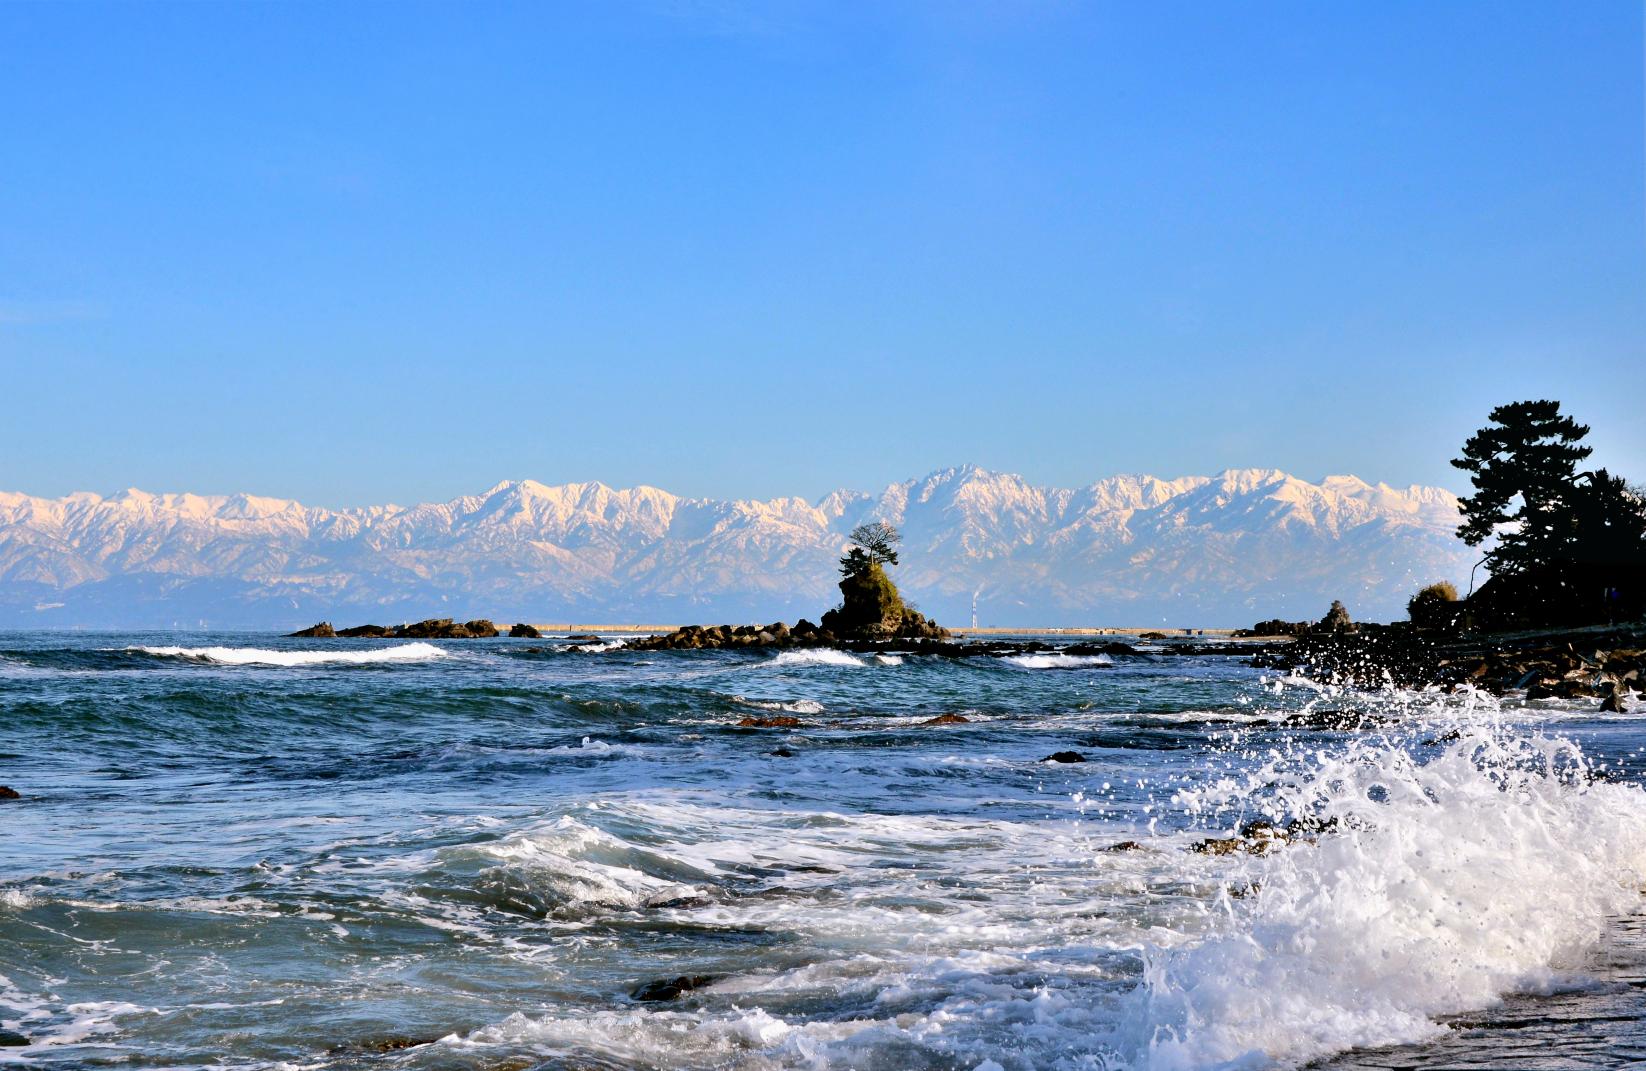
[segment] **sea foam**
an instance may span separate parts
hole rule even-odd
[[[1248,775],[1181,798],[1191,810],[1216,812],[1262,800],[1271,819],[1305,819],[1322,833],[1234,863],[1251,896],[1223,901],[1224,922],[1199,944],[1146,955],[1145,978],[1123,1020],[1134,1066],[1160,1071],[1297,1065],[1346,1048],[1416,1042],[1443,1032],[1435,1017],[1488,1006],[1511,992],[1547,989],[1602,939],[1610,916],[1641,907],[1640,888],[1646,881],[1646,793],[1633,786],[1592,782],[1582,753],[1568,741],[1476,727],[1426,759],[1384,740],[1360,740],[1331,753],[1310,749],[1303,758],[1279,756]]]
[[[1000,659],[1005,663],[1027,669],[1065,669],[1113,665],[1112,660],[1107,655],[1071,655],[1060,653],[1026,654],[1005,656]]]
[[[849,653],[828,648],[803,648],[783,651],[776,656],[770,664],[774,666],[813,666],[864,667],[866,663]]]
[[[256,648],[151,646],[127,647],[127,651],[159,657],[222,665],[260,665],[289,667],[332,664],[366,664],[415,662],[446,657],[445,652],[430,643],[414,642],[386,648],[363,650],[288,651]]]

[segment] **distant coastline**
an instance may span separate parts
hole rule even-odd
[[[1238,630],[1226,628],[1181,628],[1152,625],[1137,627],[959,627],[949,629],[957,637],[980,636],[1135,636],[1151,632],[1162,633],[1169,637],[1184,637],[1195,636],[1229,638]],[[682,627],[678,624],[621,624],[545,623],[531,622],[532,626],[546,634],[563,633],[596,633],[644,635],[673,632]]]

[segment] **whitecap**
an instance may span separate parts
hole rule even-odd
[[[848,652],[827,648],[805,648],[782,651],[769,663],[774,666],[813,666],[864,667],[865,663]]]
[[[257,648],[153,646],[137,646],[124,648],[128,652],[220,665],[260,665],[289,667],[334,664],[369,664],[415,662],[448,657],[440,648],[425,642],[412,642],[391,647],[366,650],[278,650]]]
[[[1000,661],[1026,669],[1064,669],[1113,665],[1112,659],[1105,655],[1071,655],[1060,653],[1028,654],[1003,656]]]

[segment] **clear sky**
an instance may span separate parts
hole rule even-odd
[[[961,4],[656,2],[646,3],[0,4],[0,490],[248,490],[329,505],[450,498],[507,478],[649,483],[690,495],[761,496],[866,488],[966,461],[1068,486],[1117,472],[1201,474],[1241,465],[1463,487],[1446,461],[1496,402],[1554,395],[1595,428],[1596,461],[1646,479],[1646,174],[1640,3]]]

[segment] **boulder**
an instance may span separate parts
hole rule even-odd
[[[24,1047],[31,1045],[30,1038],[20,1033],[9,1030],[0,1030],[0,1047]]]
[[[631,999],[640,1002],[665,1002],[674,1000],[684,993],[712,984],[718,977],[710,975],[697,975],[693,976],[682,976],[671,979],[649,982],[636,987],[630,994]]]
[[[541,632],[534,626],[524,623],[515,623],[509,630],[508,635],[512,638],[528,638],[537,639],[541,638]]]
[[[8,786],[0,785],[0,801],[14,801],[22,798],[20,793]]]
[[[946,713],[927,720],[921,724],[928,725],[942,725],[961,724],[968,723],[970,719],[958,714],[952,713]]]
[[[1065,750],[1057,752],[1047,756],[1040,761],[1044,762],[1071,763],[1084,763],[1086,760],[1084,756],[1078,752]]]
[[[334,638],[338,635],[329,621],[322,621],[309,627],[290,634],[289,637],[300,638]]]

